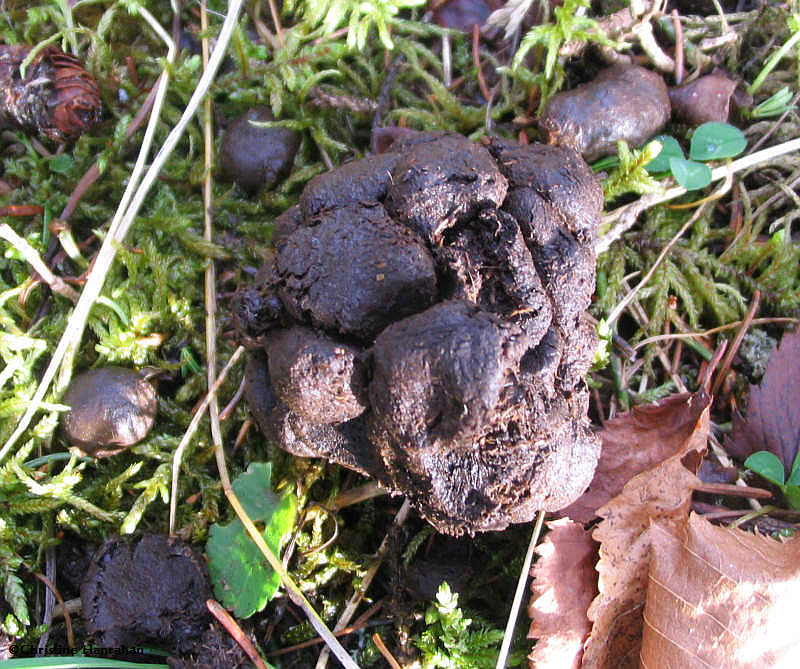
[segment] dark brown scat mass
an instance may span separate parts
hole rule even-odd
[[[549,142],[568,146],[579,152],[589,162],[617,152],[616,141],[623,140],[633,146],[640,146],[663,128],[670,116],[670,104],[666,85],[660,75],[643,67],[626,65],[615,65],[600,72],[594,80],[553,96],[547,103],[539,123]]]
[[[538,510],[558,510],[578,497],[591,479],[600,447],[587,419],[588,391],[582,379],[593,357],[597,337],[582,316],[594,288],[594,242],[603,194],[590,168],[573,149],[559,146],[519,146],[495,139],[480,147],[455,134],[432,133],[398,138],[386,154],[348,164],[310,182],[297,207],[281,216],[275,257],[255,284],[241,291],[236,309],[241,336],[252,350],[246,372],[246,393],[252,412],[267,437],[295,455],[323,457],[370,476],[392,492],[407,495],[417,510],[442,532],[458,534],[497,529],[532,519]]]
[[[95,553],[81,588],[82,609],[87,629],[97,645],[107,647],[140,646],[150,642],[165,644],[175,653],[188,652],[201,636],[211,617],[204,604],[211,595],[206,567],[189,546],[177,539],[155,534],[146,534],[139,536],[116,537],[106,541]]]
[[[262,188],[271,188],[284,179],[290,171],[300,143],[300,137],[298,133],[288,128],[259,126],[251,122],[273,121],[274,117],[267,107],[256,107],[246,112],[230,124],[221,141],[219,161],[222,174],[227,179],[235,182],[245,190],[252,192]]]
[[[65,436],[69,442],[87,454],[100,456],[113,454],[142,440],[149,432],[153,425],[157,411],[157,396],[149,372],[114,366],[107,366],[82,373],[74,377],[61,402],[71,407],[62,417],[61,426]]]

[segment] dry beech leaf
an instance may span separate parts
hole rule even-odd
[[[597,593],[597,574],[594,567],[597,557],[597,544],[581,525],[568,519],[561,519],[548,523],[549,531],[543,542],[536,548],[539,558],[532,570],[532,597],[528,611],[531,621],[528,637],[538,639],[529,658],[531,669],[579,669],[583,652],[583,644],[591,629],[587,614],[588,607]]]
[[[634,476],[677,454],[683,455],[690,435],[694,432],[699,418],[710,402],[709,396],[702,391],[694,394],[678,394],[667,397],[657,404],[640,406],[607,422],[600,434],[602,445],[601,455],[592,481],[587,491],[571,505],[559,512],[579,522],[588,522],[597,516],[597,510],[622,491],[624,485]]]
[[[700,480],[681,463],[687,454],[699,455],[705,450],[709,430],[708,401],[703,399],[703,406],[692,430],[677,449],[662,462],[632,478],[619,495],[599,509],[598,514],[604,519],[593,532],[593,538],[600,543],[600,559],[597,566],[599,593],[589,608],[588,616],[593,622],[592,632],[584,647],[583,669],[622,669],[638,666],[650,551],[650,524],[652,519],[667,527],[679,526],[688,514],[693,490],[700,485]],[[648,436],[655,441],[660,437],[654,429]],[[681,404],[673,404],[679,412]]]
[[[734,669],[797,668],[800,664],[800,637],[797,633],[797,607],[800,600],[800,537],[781,543],[766,537],[728,528],[715,526],[693,513],[685,523],[675,528],[654,523],[651,532],[652,555],[640,665],[646,669],[677,667],[684,669],[723,667]]]
[[[774,454],[782,461],[788,474],[800,444],[800,331],[783,335],[779,348],[770,355],[765,374],[759,386],[751,386],[749,394],[746,419],[734,413],[732,438],[726,441],[726,448],[733,456],[743,460],[754,452],[765,450]]]

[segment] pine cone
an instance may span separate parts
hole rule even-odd
[[[99,90],[95,80],[75,57],[65,53],[56,46],[47,46],[38,53],[27,67],[24,78],[20,74],[20,65],[31,51],[31,47],[24,45],[0,45],[0,114],[6,122],[30,132],[35,132],[54,141],[62,143],[73,141],[97,123],[103,110]]]

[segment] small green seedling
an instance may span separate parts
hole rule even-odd
[[[754,119],[778,116],[795,107],[791,105],[792,95],[790,88],[786,86],[759,104],[749,112],[748,116]]]
[[[238,617],[246,618],[263,609],[274,595],[280,583],[279,577],[266,562],[258,548],[248,535],[241,520],[237,518],[227,525],[215,524],[211,526],[206,549],[209,571],[217,598]],[[271,463],[252,463],[246,472],[237,477],[233,482],[234,491],[251,520],[260,528],[264,527],[262,534],[269,547],[277,554],[294,527],[297,508],[297,498],[291,494],[280,496],[272,490],[270,485]]]
[[[749,456],[744,462],[744,466],[777,486],[781,491],[788,505],[793,509],[800,509],[800,450],[795,458],[787,481],[785,477],[784,465],[773,453],[766,451],[759,451]]]
[[[690,145],[689,159],[685,158],[682,148],[673,137],[666,135],[657,136],[654,140],[662,145],[662,151],[644,167],[651,173],[672,173],[678,184],[687,190],[695,190],[703,188],[711,182],[712,175],[709,167],[700,161],[719,160],[733,157],[741,153],[746,147],[747,142],[743,134],[738,128],[726,123],[709,122],[698,127],[693,134]]]

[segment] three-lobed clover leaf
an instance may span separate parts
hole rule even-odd
[[[662,146],[661,152],[645,166],[650,173],[670,172],[680,186],[687,190],[697,190],[705,187],[711,182],[712,172],[708,166],[699,161],[719,160],[733,157],[741,153],[746,148],[747,140],[738,128],[726,123],[710,122],[701,125],[695,130],[690,143],[689,159],[686,159],[679,143],[670,135],[660,135],[655,138]]]

